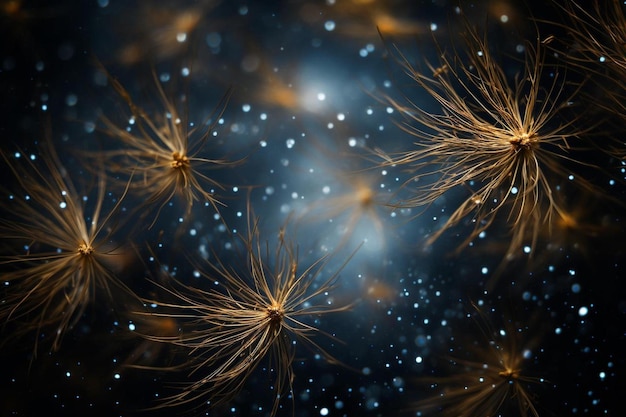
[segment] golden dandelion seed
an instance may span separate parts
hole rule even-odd
[[[123,146],[119,149],[103,151],[91,154],[91,157],[105,160],[105,168],[115,177],[122,176],[125,182],[132,176],[133,180],[129,189],[132,193],[145,199],[147,205],[157,207],[155,217],[150,227],[155,223],[162,208],[176,196],[180,197],[186,208],[186,214],[190,213],[194,202],[209,202],[217,212],[222,204],[215,192],[224,186],[210,176],[207,171],[239,165],[242,161],[232,161],[222,158],[211,158],[206,155],[209,151],[207,144],[213,136],[215,128],[223,112],[230,95],[229,91],[204,121],[195,127],[191,127],[187,110],[181,112],[177,103],[168,97],[156,74],[152,72],[158,98],[157,110],[151,113],[138,106],[124,87],[116,80],[110,79],[115,90],[128,106],[132,115],[124,119],[133,121],[128,127],[117,124],[107,117],[102,117],[105,134],[117,140]]]
[[[399,207],[428,206],[454,189],[469,190],[471,195],[453,210],[443,225],[428,237],[427,244],[431,244],[450,228],[467,221],[472,230],[458,248],[462,249],[490,226],[501,212],[506,217],[512,235],[507,253],[517,252],[525,243],[534,243],[541,228],[551,226],[561,210],[556,198],[555,187],[569,178],[571,165],[588,165],[578,161],[572,154],[582,148],[579,137],[592,127],[575,127],[576,118],[565,118],[564,109],[570,106],[581,86],[568,91],[562,71],[556,67],[548,76],[546,51],[539,38],[536,44],[525,44],[525,61],[521,72],[511,82],[485,39],[465,20],[463,52],[453,47],[452,53],[445,52],[437,45],[440,60],[439,67],[426,63],[432,78],[412,65],[396,47],[398,59],[409,77],[441,106],[441,113],[430,113],[409,101],[407,105],[388,97],[389,102],[404,118],[399,127],[417,139],[415,149],[394,155],[378,152],[384,159],[382,166],[397,165],[405,169],[411,177],[403,187],[417,187],[412,197],[398,203]],[[579,176],[574,184],[581,189],[592,190],[594,185]]]
[[[51,327],[53,337],[52,350],[57,350],[66,331],[76,324],[97,291],[102,290],[110,296],[112,284],[131,294],[129,289],[115,277],[116,265],[122,265],[127,257],[123,249],[112,241],[119,221],[117,217],[125,193],[121,195],[112,209],[107,214],[102,213],[105,200],[105,179],[101,176],[98,182],[96,198],[89,213],[85,212],[85,206],[89,200],[78,192],[61,163],[52,145],[46,142],[38,159],[44,162],[40,164],[21,153],[12,158],[3,151],[1,156],[13,174],[16,186],[10,189],[2,188],[0,235],[5,242],[0,262],[3,272],[3,280],[7,283],[0,309],[0,316],[3,322],[18,320],[21,324],[17,333],[35,331],[39,332]]]
[[[236,396],[262,361],[269,361],[269,368],[274,375],[273,391],[275,395],[270,415],[274,416],[284,395],[292,392],[294,373],[292,366],[295,355],[296,341],[301,342],[319,353],[330,362],[338,362],[312,339],[314,334],[323,332],[307,322],[305,318],[348,310],[350,305],[334,306],[329,302],[316,304],[317,298],[324,297],[335,287],[338,275],[345,264],[321,283],[318,278],[326,274],[326,267],[330,258],[326,255],[303,269],[299,261],[297,251],[285,238],[285,233],[279,233],[274,252],[270,250],[270,244],[262,245],[257,219],[253,222],[249,220],[248,235],[237,237],[243,248],[239,261],[232,264],[220,259],[215,263],[207,264],[209,271],[196,268],[210,282],[220,281],[215,289],[205,290],[176,282],[173,287],[156,284],[174,299],[170,304],[151,300],[147,302],[158,304],[160,312],[145,313],[154,316],[170,317],[187,322],[181,325],[186,331],[175,337],[146,334],[146,339],[182,347],[190,351],[184,363],[172,368],[187,370],[194,381],[184,387],[182,391],[165,399],[157,408],[195,403],[215,406],[229,401]],[[155,370],[159,367],[143,367]]]

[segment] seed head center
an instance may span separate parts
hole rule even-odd
[[[522,132],[522,133],[513,137],[509,141],[515,151],[518,151],[522,149],[529,149],[537,143],[537,134],[535,133]]]
[[[270,306],[272,307],[268,307],[266,313],[268,318],[269,318],[271,323],[276,323],[276,324],[280,323],[283,319],[284,315],[284,310],[279,306]]]
[[[519,369],[507,368],[502,371],[499,372],[499,376],[509,381],[517,380],[519,377]]]
[[[81,255],[89,255],[93,253],[94,252],[94,248],[89,244],[84,242],[80,244],[77,250]]]
[[[172,154],[172,160],[170,163],[172,168],[176,169],[185,168],[189,166],[189,160],[187,156],[180,152],[177,151]]]
[[[361,206],[366,207],[367,207],[373,204],[374,200],[374,193],[370,188],[366,187],[360,187],[357,191],[357,199]]]

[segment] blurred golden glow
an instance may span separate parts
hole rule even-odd
[[[138,16],[134,16],[133,25],[122,25],[123,29],[131,29],[131,35],[127,37],[132,40],[124,45],[118,52],[118,61],[125,65],[135,65],[147,60],[154,61],[160,61],[179,56],[187,51],[189,47],[189,42],[199,25],[220,2],[222,0],[203,0],[192,6],[183,7],[177,4],[173,4],[169,7],[150,2],[142,1],[139,8]]]

